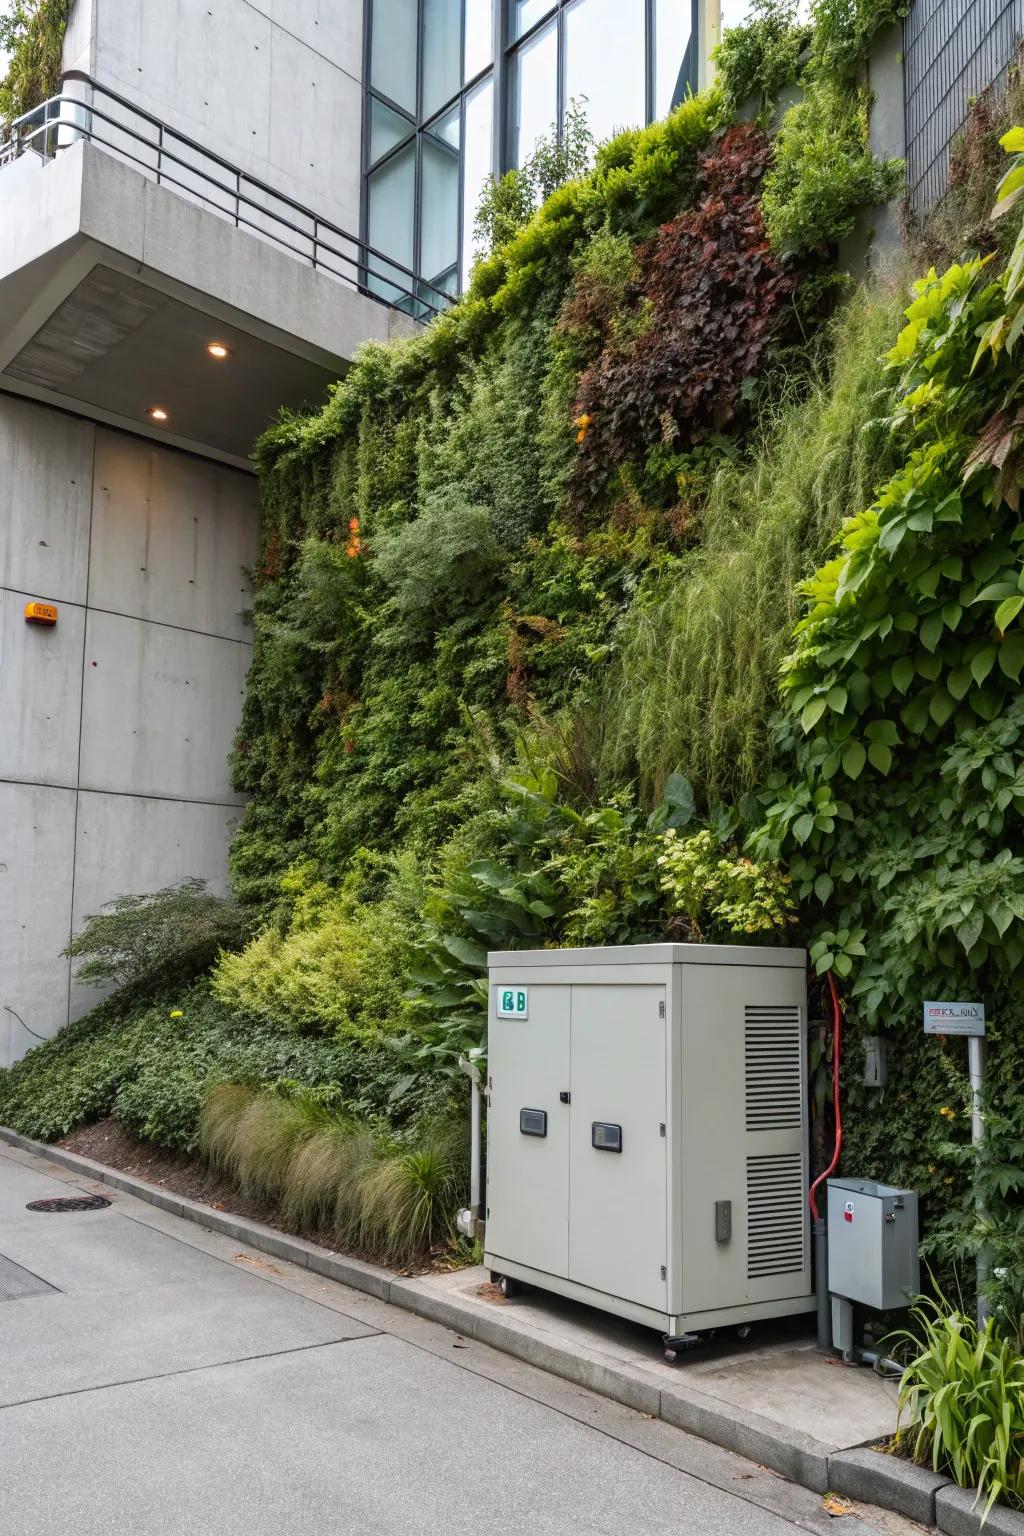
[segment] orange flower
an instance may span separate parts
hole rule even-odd
[[[350,532],[355,533],[359,531],[360,524],[358,518],[352,518],[349,522],[348,527]]]
[[[592,416],[587,413],[583,413],[574,419],[573,425],[578,428],[576,438],[577,444],[582,444],[585,440],[588,432],[593,420]]]

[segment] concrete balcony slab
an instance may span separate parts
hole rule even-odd
[[[329,385],[344,374],[360,344],[411,333],[417,324],[284,248],[263,232],[248,229],[92,143],[79,140],[48,161],[30,153],[0,169],[0,388],[247,469],[253,441],[283,405],[295,409],[322,403]],[[230,356],[217,362],[205,350],[209,341],[222,341]],[[157,424],[146,413],[155,406],[167,413]]]

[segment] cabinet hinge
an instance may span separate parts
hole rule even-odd
[[[667,1279],[667,1267],[663,1264],[660,1269],[660,1277],[663,1281]]]
[[[660,1125],[660,1135],[662,1138],[666,1137],[666,1123],[662,1122]]]
[[[666,1005],[664,1001],[659,1001],[659,1018],[664,1019],[666,1016]]]

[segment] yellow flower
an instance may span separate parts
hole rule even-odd
[[[169,1017],[173,1019],[180,1018],[183,1016],[183,1011],[179,1009],[174,1009],[169,1012]]]
[[[939,1114],[948,1119],[954,1119],[956,1112],[951,1108],[944,1106],[939,1109]]]

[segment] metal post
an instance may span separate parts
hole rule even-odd
[[[986,1041],[983,1036],[971,1035],[968,1039],[968,1063],[971,1095],[972,1143],[976,1153],[984,1141],[984,1123],[982,1108],[986,1060]],[[989,1277],[989,1260],[984,1248],[980,1248],[977,1259],[977,1318],[979,1328],[983,1328],[989,1313],[988,1303],[983,1294],[983,1288]],[[975,1211],[980,1225],[985,1216],[984,1206],[979,1194],[975,1194]]]
[[[817,1346],[822,1352],[829,1353],[833,1344],[831,1303],[828,1286],[828,1242],[826,1217],[820,1215],[812,1220],[817,1322]]]

